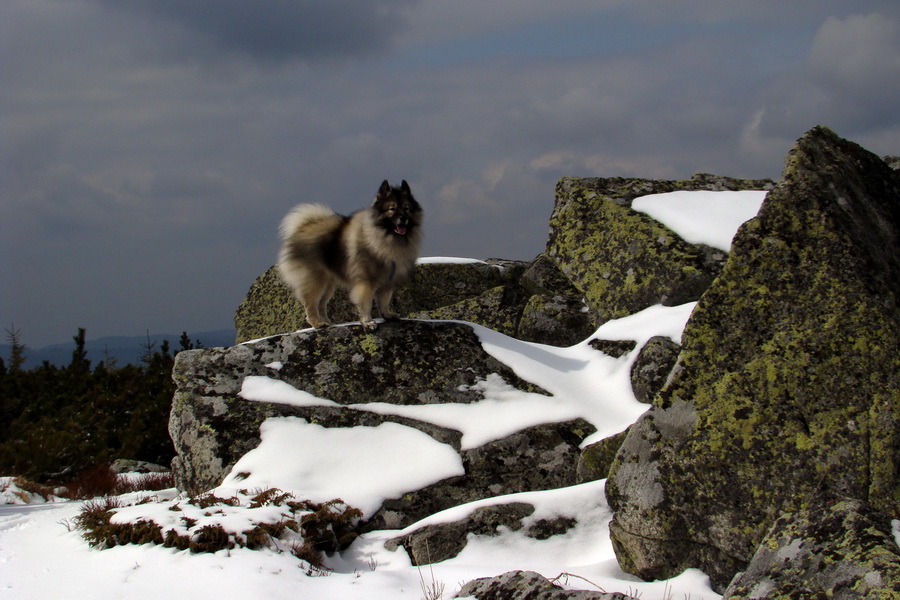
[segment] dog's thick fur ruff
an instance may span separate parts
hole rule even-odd
[[[376,328],[371,316],[373,298],[377,303],[379,311],[386,320],[400,318],[388,308],[394,289],[409,277],[418,258],[421,241],[422,209],[411,193],[408,183],[404,180],[400,187],[392,187],[385,179],[370,207],[346,216],[339,215],[329,208],[318,204],[300,204],[281,221],[280,232],[282,244],[277,267],[283,279],[292,289],[305,308],[307,321],[316,328],[330,325],[326,306],[339,285],[349,289],[351,301],[357,309],[361,323],[366,330]]]

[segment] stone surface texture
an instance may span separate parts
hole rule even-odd
[[[606,493],[615,514],[610,530],[621,567],[644,578],[668,578],[688,567],[703,568],[721,591],[748,562],[777,517],[828,499],[856,498],[890,514],[900,497],[900,317],[897,304],[900,278],[900,178],[882,160],[822,127],[805,134],[788,156],[782,181],[769,193],[757,217],[742,225],[723,272],[700,300],[684,332],[682,349],[672,378],[653,400],[653,408],[631,427],[612,467]]]

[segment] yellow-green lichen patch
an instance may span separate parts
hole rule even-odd
[[[721,270],[726,255],[709,247],[687,243],[661,223],[630,209],[631,201],[637,196],[678,190],[723,189],[721,181],[715,184],[702,178],[680,181],[661,181],[628,179],[566,178],[558,182],[554,209],[550,222],[551,233],[546,252],[584,295],[589,306],[598,316],[598,323],[632,314],[655,303],[678,304],[698,299]],[[772,183],[763,181],[727,180],[727,189],[761,189]]]
[[[900,326],[896,305],[900,266],[895,250],[900,226],[892,207],[900,205],[900,185],[879,159],[817,130],[799,144],[781,182],[768,196],[757,218],[740,230],[721,274],[700,300],[683,334],[679,368],[654,402],[654,408],[634,429],[644,436],[631,454],[641,467],[652,462],[671,511],[667,514],[636,510],[628,504],[641,494],[641,480],[618,481],[625,472],[614,466],[610,475],[611,502],[621,529],[646,539],[643,546],[632,545],[622,551],[643,553],[629,562],[657,564],[647,555],[672,551],[680,543],[685,548],[679,560],[707,571],[723,588],[730,577],[726,564],[748,560],[780,511],[799,510],[821,500],[854,497],[871,503],[879,510],[891,512],[900,487],[897,449],[900,445]],[[675,436],[653,427],[655,413],[665,412],[682,400],[694,404],[698,422],[692,430]],[[685,540],[702,545],[705,550],[694,550]],[[835,207],[836,192],[846,206]]]

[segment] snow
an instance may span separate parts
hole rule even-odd
[[[19,600],[57,598],[110,600],[176,597],[219,600],[321,598],[395,600],[423,598],[422,584],[445,584],[444,598],[450,598],[464,582],[517,569],[533,569],[571,589],[618,591],[651,600],[663,597],[718,600],[703,572],[691,569],[668,581],[643,582],[619,570],[607,532],[612,514],[604,499],[604,480],[567,488],[503,496],[448,509],[400,531],[373,531],[358,538],[345,553],[328,558],[329,576],[308,577],[307,565],[279,547],[259,550],[240,548],[205,555],[150,545],[131,545],[99,550],[90,547],[72,526],[82,503],[12,504],[8,502],[35,502],[8,477],[0,480],[0,559],[0,598]],[[694,304],[675,307],[656,306],[604,325],[589,339],[568,349],[523,342],[473,324],[484,349],[525,379],[545,390],[547,395],[519,392],[495,374],[474,385],[484,398],[472,404],[399,406],[377,403],[351,408],[411,417],[462,431],[464,448],[472,448],[534,424],[584,417],[599,430],[586,443],[622,431],[648,408],[635,400],[627,377],[638,350],[649,337],[662,334],[678,342]],[[297,498],[323,501],[338,497],[371,515],[382,500],[463,472],[457,452],[419,431],[396,424],[329,430],[297,418],[270,418],[261,425],[261,445],[241,458],[215,494],[225,496],[274,486],[294,493]],[[765,192],[690,192],[635,199],[635,209],[647,212],[686,239],[727,250],[738,226],[757,212]],[[482,505],[525,501],[536,507],[521,531],[502,530],[498,537],[472,537],[459,556],[427,568],[412,567],[404,550],[386,551],[384,542],[426,524],[460,519]],[[116,520],[149,519],[186,534],[191,519],[239,531],[260,520],[281,518],[283,507],[242,505],[203,512],[169,490],[148,495],[132,494],[122,497]],[[240,394],[247,400],[304,405],[335,405],[331,399],[318,398],[269,377],[247,377]],[[524,536],[529,523],[560,516],[572,517],[578,523],[567,532],[541,541]],[[604,355],[587,344],[594,338],[636,341],[635,350],[619,358]],[[435,257],[419,263],[481,261]],[[894,531],[900,542],[900,521],[894,521]],[[284,366],[274,362],[266,366],[276,372]]]
[[[674,307],[655,306],[628,317],[606,323],[592,336],[582,343],[565,348],[520,341],[478,325],[471,324],[486,351],[512,369],[517,375],[549,392],[550,396],[516,390],[498,375],[493,374],[471,387],[484,395],[479,402],[418,405],[399,405],[377,402],[347,406],[347,408],[411,418],[462,431],[462,450],[475,448],[531,426],[582,418],[593,424],[598,431],[584,441],[586,445],[622,431],[637,419],[648,407],[635,399],[630,382],[631,367],[644,343],[653,336],[666,336],[679,343],[682,331],[696,302]],[[284,382],[266,377],[255,376],[245,378],[240,396],[251,401],[287,403],[297,406],[339,406],[334,401],[313,396]],[[614,340],[634,340],[637,344],[632,352],[615,359],[592,348],[589,341],[595,338]]]
[[[246,400],[287,404],[300,407],[317,406],[340,406],[331,400],[319,398],[296,388],[285,382],[262,376],[246,376],[242,383],[242,388],[238,395]]]
[[[763,191],[747,190],[743,191],[681,191],[643,196],[635,199],[632,203],[632,209],[646,214],[667,226],[688,242],[705,244],[728,252],[734,235],[741,224],[756,216],[767,192]]]
[[[260,598],[422,599],[422,582],[444,584],[447,599],[466,581],[519,569],[534,570],[571,588],[627,592],[643,598],[689,597],[693,600],[718,600],[705,574],[693,569],[665,582],[642,582],[619,570],[607,531],[612,515],[603,495],[604,480],[561,489],[502,496],[448,509],[400,531],[373,531],[358,538],[348,550],[325,563],[334,572],[324,578],[307,576],[307,565],[282,548],[255,550],[240,548],[205,555],[148,545],[116,547],[102,551],[90,548],[77,531],[69,530],[82,504],[69,501],[51,505],[0,506],[0,598],[29,599],[48,598],[149,599],[171,596],[222,600]],[[408,416],[461,430],[464,447],[474,447],[537,423],[583,417],[599,428],[598,438],[623,430],[648,407],[635,401],[627,375],[641,345],[653,335],[665,335],[678,342],[694,303],[676,307],[656,306],[604,325],[585,342],[566,348],[523,342],[471,323],[486,351],[550,395],[520,392],[494,374],[474,386],[485,398],[472,404],[398,406],[379,403],[351,407]],[[242,496],[242,490],[285,489],[299,498],[322,502],[338,497],[370,516],[384,500],[464,472],[458,453],[417,430],[388,422],[375,427],[327,429],[298,418],[269,418],[261,425],[261,445],[241,458],[214,494],[221,497]],[[526,501],[536,507],[520,531],[503,530],[496,538],[472,537],[458,557],[421,569],[412,566],[404,550],[387,551],[383,543],[425,525],[462,519],[481,505]],[[187,521],[198,521],[196,527],[218,524],[230,532],[248,531],[256,522],[286,519],[281,506],[220,506],[214,512],[195,508],[170,490],[152,496],[152,501],[118,509],[114,522],[151,520],[181,535],[190,535]],[[302,406],[335,404],[268,377],[247,377],[239,395],[249,401],[280,402]],[[537,541],[524,535],[531,522],[562,516],[573,518],[578,524],[564,534]],[[637,341],[635,350],[617,359],[600,353],[587,343],[594,338]],[[122,499],[137,504],[142,498],[138,493]]]
[[[570,414],[577,414],[595,426],[598,431],[583,442],[585,446],[622,431],[635,421],[649,407],[635,400],[630,381],[630,369],[644,343],[652,337],[658,335],[667,336],[680,343],[681,333],[696,303],[690,303],[675,307],[654,306],[628,317],[606,323],[592,336],[580,344],[567,348],[560,348],[533,343],[522,342],[480,326],[474,326],[486,351],[510,367],[518,376],[543,388],[551,393],[554,400],[568,409]],[[588,344],[594,338],[613,340],[633,340],[637,342],[634,350],[618,359],[597,351]],[[548,422],[567,420],[572,416],[553,418],[557,409],[548,403],[542,416]]]
[[[369,518],[385,500],[400,497],[405,492],[422,488],[446,478],[465,474],[460,457],[453,448],[420,431],[393,423],[384,423],[375,427],[327,428],[292,417],[267,419],[261,426],[262,443],[240,459],[215,493],[219,496],[227,496],[241,489],[267,489],[273,486],[294,493],[297,497],[323,503],[337,497],[359,509]]]
[[[61,498],[51,495],[47,497],[37,493],[21,488],[14,477],[0,477],[0,505],[11,504],[36,504],[50,502],[57,502],[62,500]]]
[[[362,535],[347,551],[326,561],[333,574],[314,578],[306,574],[306,565],[287,552],[239,548],[208,554],[196,554],[150,545],[129,545],[100,550],[90,548],[77,532],[68,530],[82,505],[76,502],[38,505],[0,505],[0,597],[21,600],[56,598],[115,600],[121,598],[154,600],[170,597],[219,600],[321,598],[349,600],[416,600],[423,597],[420,580],[445,584],[444,598],[450,598],[464,582],[517,569],[533,569],[552,579],[567,573],[560,581],[572,589],[585,589],[630,592],[643,598],[689,597],[693,600],[718,600],[703,572],[691,569],[667,581],[642,582],[622,572],[617,565],[607,533],[611,512],[604,499],[602,480],[564,489],[508,495],[490,502],[528,502],[535,506],[534,514],[526,518],[521,531],[504,530],[495,538],[472,538],[458,557],[421,569],[413,567],[402,548],[394,552],[384,549],[384,542],[425,524],[462,518],[486,501],[449,509],[402,531],[377,531]],[[171,511],[173,489],[154,502],[119,510],[121,518],[151,517],[176,529],[185,513]],[[565,534],[541,541],[526,537],[523,532],[532,522],[559,516],[575,517],[579,523]],[[230,530],[246,527],[255,518],[266,518],[261,514],[252,514],[250,508],[227,508],[213,518]],[[273,507],[261,507],[257,512],[274,511]],[[186,515],[200,518],[202,510]]]
[[[485,261],[478,259],[455,257],[421,257],[417,260],[417,264],[490,264]]]

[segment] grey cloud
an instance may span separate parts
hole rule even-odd
[[[247,56],[257,60],[278,62],[293,59],[342,58],[382,52],[391,47],[396,37],[406,29],[407,23],[404,13],[420,0],[267,0],[260,2],[241,0],[95,0],[109,7],[151,15],[185,28],[202,36],[220,50]]]
[[[864,126],[882,122],[891,115],[895,115],[895,121],[900,122],[900,115],[896,114],[900,99],[900,20],[876,13],[864,15],[852,15],[844,19],[830,18],[823,24],[816,37],[810,52],[809,65],[812,80],[831,92],[835,104],[843,106],[845,114],[853,113],[864,117],[857,125]],[[865,106],[867,110],[857,110]]]
[[[856,136],[865,135],[874,129],[897,128],[900,124],[900,116],[896,109],[900,101],[900,13],[895,9],[892,14],[856,14],[841,18],[832,17],[825,20],[817,31],[805,61],[796,67],[788,70],[769,84],[763,95],[765,115],[759,128],[763,134],[772,136],[799,122],[807,125],[826,124],[844,135],[854,132]]]
[[[709,17],[738,19],[740,3],[750,12],[747,23],[701,27],[693,14],[648,28],[635,22],[628,1],[571,0],[563,3],[243,2],[154,0],[38,0],[0,4],[0,52],[5,63],[3,94],[0,94],[0,289],[4,323],[16,322],[34,344],[39,327],[46,342],[64,340],[76,326],[88,326],[89,334],[218,328],[228,323],[240,297],[277,254],[276,223],[296,202],[325,202],[344,213],[368,203],[382,179],[408,179],[426,209],[425,254],[531,258],[543,249],[555,184],[560,176],[683,177],[700,170],[750,177],[777,176],[790,143],[818,121],[855,140],[861,129],[845,125],[878,121],[888,125],[872,129],[881,154],[898,151],[896,115],[883,109],[880,94],[896,99],[896,83],[876,92],[872,76],[854,71],[873,67],[880,78],[891,76],[897,46],[890,28],[821,9],[801,26],[801,41],[770,24],[800,14],[786,8],[763,14],[775,2],[729,3],[729,12]],[[563,59],[553,51],[566,22],[586,14],[603,40]],[[650,43],[611,49],[610,36],[638,36]],[[504,37],[502,51],[482,55],[473,50]],[[388,49],[377,60],[350,60]],[[900,9],[879,13],[895,24]],[[693,0],[698,12],[712,0]],[[639,3],[649,11],[659,0]]]

